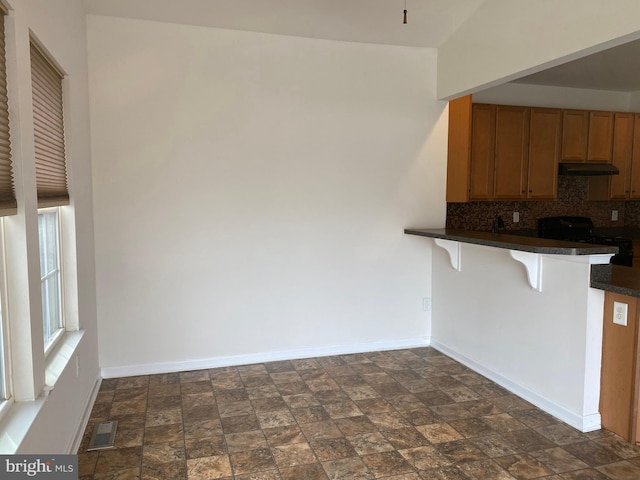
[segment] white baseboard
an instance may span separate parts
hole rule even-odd
[[[587,415],[581,415],[571,411],[560,405],[508,379],[488,368],[481,365],[450,348],[436,341],[431,341],[431,346],[435,349],[443,353],[515,394],[564,422],[583,432],[587,432],[597,430],[601,428],[601,417],[599,413]]]
[[[83,414],[77,426],[75,435],[67,449],[67,454],[76,454],[81,444],[87,424],[91,414],[92,409],[98,394],[102,380],[102,379],[98,374],[90,395],[88,398],[83,410]]]
[[[156,374],[233,366],[316,357],[362,353],[387,350],[395,350],[409,348],[425,347],[430,345],[430,337],[426,336],[400,340],[372,342],[368,343],[318,347],[313,347],[300,349],[229,356],[213,357],[205,359],[120,366],[101,367],[102,378],[113,378],[131,376]]]

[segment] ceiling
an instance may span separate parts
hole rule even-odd
[[[475,12],[486,0],[406,0],[408,24],[403,25],[402,20],[405,0],[132,0],[83,0],[87,13],[92,14],[266,33],[332,40],[379,44],[437,48]],[[513,81],[520,83],[627,92],[640,90],[640,41],[635,41],[572,61]]]
[[[475,12],[485,0],[406,0],[408,24],[402,23],[405,0],[145,0],[84,0],[86,13],[221,28],[342,41],[437,48]]]
[[[637,40],[578,59],[513,81],[519,83],[579,88],[625,92],[640,91],[640,41]]]

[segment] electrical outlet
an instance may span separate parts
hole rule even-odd
[[[628,306],[626,303],[616,302],[614,301],[613,323],[623,326],[627,326],[627,316]]]
[[[423,300],[423,309],[426,313],[427,312],[431,311],[431,297],[424,297]]]
[[[520,219],[519,216],[519,212],[513,212],[513,223],[518,223]]]
[[[613,221],[617,221],[618,219],[618,210],[612,210],[611,220]]]

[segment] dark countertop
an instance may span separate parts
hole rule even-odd
[[[590,287],[620,294],[640,298],[640,269],[615,265],[591,265],[591,276]]]
[[[630,227],[595,227],[592,233],[602,236],[618,236],[628,238],[635,242],[640,241],[640,228]]]
[[[618,253],[617,247],[540,238],[514,234],[448,229],[414,228],[408,228],[403,231],[407,234],[450,240],[479,245],[544,254],[577,255],[612,254]]]

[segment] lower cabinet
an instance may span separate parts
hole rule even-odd
[[[640,443],[640,416],[638,410],[640,403],[640,375],[638,348],[638,298],[605,291],[602,361],[601,378],[600,409],[602,421],[602,427],[615,433],[633,443]],[[626,305],[626,326],[619,324],[622,320],[622,310]]]

